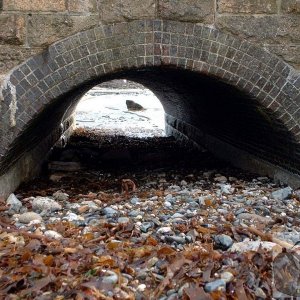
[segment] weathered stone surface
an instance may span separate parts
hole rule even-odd
[[[72,34],[76,32],[84,30],[92,27],[98,24],[98,16],[79,16],[57,15],[33,15],[28,23],[28,43],[32,46],[40,46],[45,47],[62,38]]]
[[[277,13],[277,1],[275,0],[263,0],[265,1],[257,0],[218,0],[217,3],[218,8],[218,12],[223,13],[266,13],[270,14]]]
[[[159,17],[163,18],[168,19],[183,21],[196,22],[213,23],[214,15],[214,0],[161,0],[159,2],[158,13]]]
[[[73,12],[79,13],[82,12],[96,12],[97,10],[97,1],[95,0],[69,0],[68,3],[68,11]]]
[[[3,0],[3,8],[4,10],[23,11],[54,11],[54,12],[67,10],[66,9],[65,2],[65,0],[21,0],[23,1],[17,0]]]
[[[5,73],[14,67],[20,64],[28,58],[33,55],[38,53],[41,49],[35,48],[27,48],[14,45],[0,45],[0,74]]]
[[[300,70],[300,45],[292,44],[283,44],[281,45],[266,45],[265,47],[271,52],[276,54],[295,68]]]
[[[292,13],[299,14],[300,12],[300,1],[298,0],[284,0],[281,2],[281,6],[282,12],[287,13]]]
[[[300,18],[293,16],[227,16],[229,15],[223,16],[222,15],[217,17],[216,22],[216,27],[221,30],[231,34],[235,35],[253,42],[272,43],[296,43],[300,41]]]
[[[23,16],[11,15],[0,15],[0,44],[4,43],[9,44],[20,45],[24,43],[25,29],[25,20]]]
[[[100,0],[99,7],[101,11],[101,19],[105,22],[112,22],[125,21],[146,18],[150,18],[155,16],[155,8],[156,10],[155,3],[157,1],[151,0],[146,0],[142,1],[136,0]]]

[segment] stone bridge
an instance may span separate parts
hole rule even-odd
[[[0,100],[0,196],[4,196],[12,191],[23,181],[36,175],[43,161],[54,144],[68,134],[73,123],[72,115],[81,96],[96,84],[113,79],[124,78],[141,83],[153,91],[163,104],[166,114],[166,127],[168,133],[183,141],[203,145],[220,157],[230,161],[237,166],[270,176],[296,187],[300,185],[300,0],[81,0],[0,0],[0,69],[1,77]]]

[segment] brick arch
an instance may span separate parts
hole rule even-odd
[[[136,21],[99,26],[83,32],[78,33],[52,45],[43,53],[33,57],[10,72],[5,79],[0,90],[0,111],[1,115],[0,140],[0,176],[22,153],[18,149],[22,147],[16,142],[25,130],[29,128],[34,120],[38,120],[43,112],[46,117],[48,108],[55,104],[58,98],[62,103],[65,95],[88,83],[128,70],[159,67],[171,67],[178,70],[186,70],[211,77],[232,86],[258,101],[260,105],[271,113],[274,118],[280,122],[291,135],[295,143],[300,144],[300,75],[288,65],[272,54],[254,45],[212,28],[196,24],[162,20],[140,20]],[[67,110],[67,102],[62,107]]]

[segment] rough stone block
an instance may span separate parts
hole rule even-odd
[[[23,16],[11,15],[0,15],[0,44],[22,45],[24,43],[25,29],[25,20]]]
[[[218,12],[221,13],[257,13],[257,14],[261,13],[272,14],[277,13],[277,0],[262,0],[264,1],[258,0],[217,0]]]
[[[283,0],[281,4],[281,8],[283,13],[289,13],[300,14],[300,1],[298,0]]]
[[[3,10],[12,11],[10,10],[17,11],[56,11],[54,12],[61,11],[66,11],[65,0],[3,0]]]
[[[279,56],[280,57],[295,68],[299,70],[300,70],[300,45],[294,45],[284,44],[282,45],[266,45],[266,48],[271,52]]]
[[[97,10],[97,1],[95,0],[68,0],[68,11],[73,12],[79,13],[84,12],[96,12]]]
[[[137,0],[99,0],[99,7],[101,11],[101,20],[108,23],[115,22],[132,20],[146,18],[150,18],[155,16],[155,11],[156,9],[155,4],[156,0],[145,0],[141,1]]]
[[[0,74],[3,74],[7,72],[14,67],[18,65],[24,61],[31,56],[37,53],[40,49],[34,48],[36,49],[31,49],[10,45],[0,45]]]
[[[57,15],[33,15],[28,23],[28,42],[30,46],[39,47],[45,47],[51,44],[56,41],[80,31],[82,31],[93,27],[98,24],[98,16],[79,16]]]
[[[216,20],[216,27],[224,32],[234,35],[252,42],[269,43],[300,43],[300,18],[294,15],[278,16],[273,15],[271,16],[237,16],[219,15]]]
[[[196,22],[213,23],[214,15],[214,0],[162,0],[159,1],[158,14],[160,18],[170,19],[180,21]]]

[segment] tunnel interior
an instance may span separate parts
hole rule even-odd
[[[229,85],[215,78],[188,71],[167,67],[135,69],[118,73],[83,84],[55,101],[45,109],[33,120],[21,136],[15,140],[9,152],[2,162],[2,174],[22,155],[38,144],[47,136],[55,131],[61,135],[68,126],[68,119],[73,113],[82,96],[94,86],[103,82],[115,79],[127,79],[141,84],[152,91],[161,102],[167,115],[171,116],[178,120],[190,125],[200,131],[274,164],[296,173],[300,171],[300,161],[295,153],[299,152],[299,147],[283,124],[277,120],[272,112],[261,105],[258,101],[237,88]],[[44,150],[46,154],[56,141],[52,140]],[[201,146],[201,139],[197,141]]]

